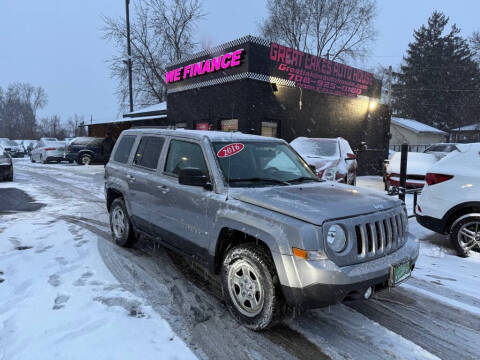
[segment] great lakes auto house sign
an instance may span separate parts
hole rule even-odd
[[[374,74],[323,58],[277,44],[273,42],[270,46],[270,51],[269,58],[272,63],[271,74],[278,77],[285,78],[295,82],[296,86],[307,89],[330,94],[355,97],[359,95],[368,95],[372,86],[374,85]]]
[[[329,94],[351,97],[356,97],[360,95],[371,97],[380,97],[381,82],[375,79],[373,74],[353,67],[290,48],[258,38],[250,36],[238,39],[187,57],[169,65],[166,74],[165,79],[169,93],[216,85],[232,81],[251,79],[271,83],[282,86],[296,87]]]

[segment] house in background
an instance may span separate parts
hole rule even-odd
[[[480,142],[480,123],[476,123],[478,124],[473,124],[450,130],[450,142],[463,143]]]
[[[448,134],[443,131],[415,120],[395,117],[391,117],[391,121],[390,132],[392,136],[390,140],[390,148],[397,151],[402,143],[406,143],[410,145],[410,151],[423,151],[428,145],[436,143],[441,143],[446,141]]]

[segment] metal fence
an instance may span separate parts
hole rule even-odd
[[[420,145],[408,145],[408,151],[411,152],[422,152],[432,144],[422,144]],[[397,145],[396,144],[392,145],[392,143],[389,147],[390,149],[396,152],[400,152],[401,150],[402,145],[401,144]]]

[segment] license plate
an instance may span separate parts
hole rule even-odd
[[[395,286],[399,284],[409,278],[411,274],[411,263],[412,262],[408,261],[406,262],[394,265],[391,266],[390,272],[390,276],[389,285],[391,286]]]

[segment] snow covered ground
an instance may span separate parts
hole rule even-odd
[[[214,289],[194,276],[191,268],[168,255],[165,250],[149,243],[140,244],[136,249],[121,249],[111,243],[103,194],[103,166],[78,166],[66,164],[31,164],[25,159],[15,160],[15,183],[0,183],[0,190],[12,187],[25,191],[37,201],[46,205],[38,211],[0,215],[0,359],[86,359],[166,358],[293,359],[478,359],[478,351],[472,344],[480,343],[480,254],[475,254],[467,260],[457,257],[445,236],[435,234],[419,226],[414,219],[410,219],[410,230],[420,239],[421,253],[412,279],[398,288],[378,294],[370,301],[358,301],[310,311],[289,318],[281,325],[266,333],[254,333],[238,325],[229,315]],[[380,177],[360,177],[358,185],[384,191]],[[412,196],[406,199],[411,212]]]
[[[49,194],[38,190],[34,183],[27,183],[24,175],[18,174],[19,184],[0,183],[0,189],[14,186],[26,191],[38,201],[47,205],[39,211],[0,216],[0,359],[132,359],[136,358],[149,359],[159,358],[178,359],[196,358],[193,354],[171,329],[168,323],[139,298],[124,289],[105,266],[98,251],[97,235],[69,221],[69,217],[78,217],[78,209],[68,201],[60,202]],[[79,173],[85,172],[91,175],[97,173],[96,167],[78,167]],[[86,212],[95,212],[85,199]],[[68,171],[61,180],[70,181]],[[103,172],[103,166],[97,172]]]

